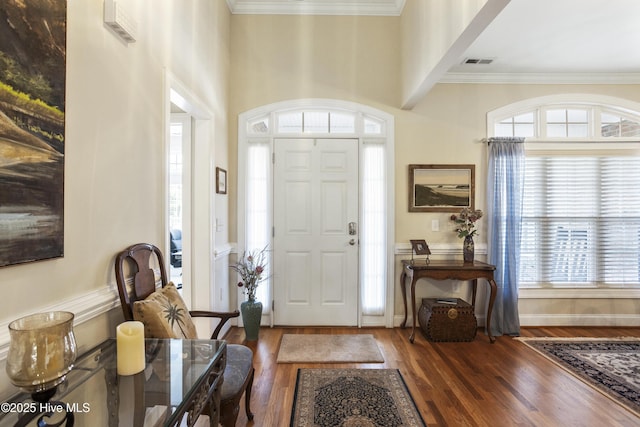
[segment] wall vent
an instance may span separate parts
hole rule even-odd
[[[463,62],[463,64],[490,64],[492,63],[494,59],[490,58],[466,58]]]

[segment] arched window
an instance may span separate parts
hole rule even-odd
[[[640,288],[640,104],[616,98],[590,95],[560,95],[529,100],[496,110],[488,114],[488,136],[525,136],[526,161],[520,268],[519,275],[521,288],[588,288],[600,289],[623,288]]]
[[[574,141],[603,142],[632,142],[640,140],[640,116],[635,103],[615,98],[598,96],[559,95],[532,99],[495,110],[488,114],[488,122],[489,136],[518,136],[527,138],[527,141],[565,142],[569,140]]]

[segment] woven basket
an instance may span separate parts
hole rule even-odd
[[[424,298],[418,313],[419,324],[428,340],[438,342],[462,342],[473,341],[476,335],[477,329],[477,320],[474,311],[474,307],[463,300],[458,298],[456,304],[437,303],[437,299],[429,298]]]

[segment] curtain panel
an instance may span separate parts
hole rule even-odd
[[[488,253],[488,262],[496,266],[495,277],[498,288],[492,315],[492,335],[520,335],[520,326],[518,308],[518,271],[519,267],[525,162],[524,145],[524,138],[505,137],[488,139],[489,161],[487,179],[487,211],[489,252]]]

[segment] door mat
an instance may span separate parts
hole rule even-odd
[[[618,403],[640,416],[640,338],[610,338],[606,339],[592,338],[528,338],[518,337],[517,339],[544,356],[576,377]]]
[[[277,359],[277,363],[383,363],[384,359],[373,335],[369,334],[343,335],[309,334],[283,334]]]
[[[396,369],[299,369],[297,377],[290,427],[367,426],[391,426],[424,427],[425,424],[408,390],[400,372]]]

